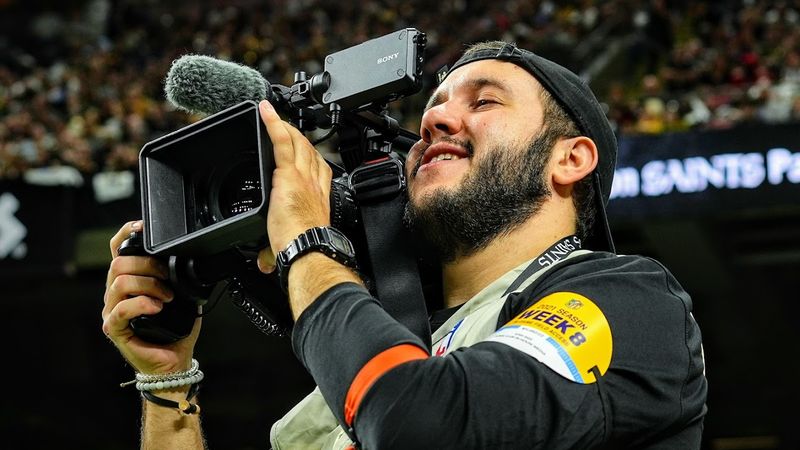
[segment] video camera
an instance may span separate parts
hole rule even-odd
[[[159,314],[134,318],[130,324],[137,336],[155,343],[170,343],[189,335],[200,306],[214,293],[228,295],[259,329],[269,334],[285,334],[292,324],[288,303],[275,277],[262,275],[254,265],[258,250],[268,246],[266,222],[274,164],[271,142],[258,113],[257,99],[244,96],[237,103],[204,119],[145,144],[139,156],[144,234],[134,234],[120,247],[120,255],[147,254],[167,260],[176,297]],[[329,162],[334,172],[331,193],[331,224],[346,233],[357,249],[365,244],[360,204],[397,196],[405,189],[403,159],[395,150],[408,150],[419,136],[400,127],[387,113],[388,103],[420,91],[426,34],[409,27],[326,56],[323,71],[310,77],[298,71],[291,87],[266,83],[267,97],[279,112],[302,131],[330,130],[313,144],[336,136],[336,148],[344,167]],[[359,257],[359,267],[367,276],[372,268],[370,261]],[[172,81],[192,84],[191,76]]]

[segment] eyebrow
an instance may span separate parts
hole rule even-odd
[[[498,89],[503,92],[509,94],[511,93],[511,89],[506,84],[499,80],[491,78],[482,77],[469,80],[466,84],[467,88],[472,91],[476,91],[486,87],[492,87]],[[425,111],[426,111],[444,102],[446,97],[446,93],[439,91],[432,95],[426,104]]]

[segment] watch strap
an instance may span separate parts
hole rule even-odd
[[[277,254],[276,263],[282,289],[288,293],[288,275],[290,266],[300,257],[310,252],[317,251],[342,264],[352,268],[356,267],[355,256],[353,246],[344,234],[332,227],[315,227],[307,230],[289,243],[286,248]]]

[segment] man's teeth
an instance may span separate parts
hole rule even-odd
[[[431,163],[434,162],[445,160],[456,160],[460,159],[460,156],[452,154],[446,153],[438,155],[430,160]]]

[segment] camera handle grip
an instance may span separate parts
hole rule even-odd
[[[144,315],[133,318],[130,322],[130,326],[136,336],[148,342],[163,345],[173,343],[188,336],[191,332],[195,320],[198,315],[198,304],[194,300],[176,292],[175,296],[171,302],[164,303],[162,311],[153,315]],[[130,236],[120,245],[118,253],[122,256],[147,256],[143,244],[142,232],[131,232]]]

